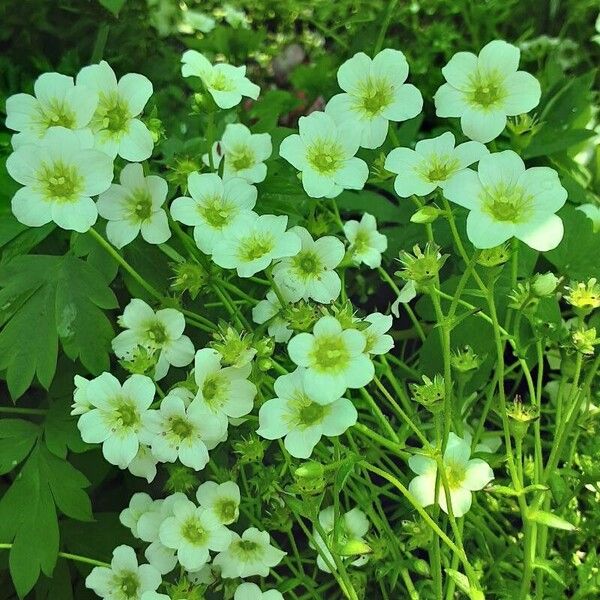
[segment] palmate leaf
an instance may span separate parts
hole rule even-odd
[[[27,255],[15,258],[0,268],[0,323],[5,324],[0,334],[0,369],[6,369],[6,379],[12,398],[18,398],[28,388],[35,375],[44,388],[48,388],[55,374],[59,337],[66,355],[73,360],[78,358],[93,375],[109,367],[108,351],[113,329],[103,310],[117,307],[117,301],[102,275],[88,263],[70,255],[62,256]]]
[[[38,443],[30,455],[21,472],[0,501],[0,540],[12,542],[9,558],[10,571],[16,591],[22,599],[33,587],[42,573],[50,578],[55,567],[59,548],[59,534],[57,508],[64,514],[74,519],[86,521],[91,519],[91,506],[88,496],[82,489],[90,485],[86,478],[66,461],[52,455],[43,444]]]

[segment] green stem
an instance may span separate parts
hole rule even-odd
[[[112,566],[108,563],[104,562],[88,557],[64,552],[58,552],[58,556],[65,559],[90,565],[101,567],[109,568]],[[0,549],[11,550],[14,544],[8,543],[0,543]]]
[[[48,410],[44,409],[13,407],[0,407],[0,413],[9,414],[17,414],[42,416],[47,414]]]

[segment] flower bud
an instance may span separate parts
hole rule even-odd
[[[436,374],[433,380],[424,375],[422,376],[423,384],[410,384],[410,390],[414,400],[421,404],[431,412],[436,413],[440,411],[443,407],[445,396],[445,384],[444,379],[441,375]]]
[[[600,307],[600,286],[597,282],[596,278],[591,278],[586,283],[582,282],[572,282],[570,286],[566,288],[567,294],[564,299],[574,307],[577,312],[582,316],[588,315],[595,309]]]
[[[600,343],[600,338],[597,338],[596,333],[596,328],[594,327],[589,328],[581,327],[572,334],[572,342],[576,350],[580,353],[586,355],[593,355],[595,351],[594,347]]]
[[[264,443],[255,435],[251,435],[248,439],[243,439],[233,444],[234,452],[240,456],[239,461],[241,464],[262,463],[264,455],[265,449]]]
[[[183,465],[177,464],[167,464],[166,466],[168,477],[164,487],[166,492],[173,493],[180,492],[187,493],[197,488],[199,484],[199,481],[195,471],[192,469]]]
[[[225,366],[242,367],[249,363],[256,355],[257,351],[252,345],[252,339],[243,332],[239,332],[232,327],[226,324],[221,324],[218,333],[212,334],[215,339],[207,344],[218,351],[222,357],[222,362]]]
[[[433,223],[440,215],[442,211],[436,207],[431,205],[422,207],[418,210],[411,216],[410,221],[417,224],[426,224]]]
[[[182,263],[178,263],[173,266],[174,276],[170,287],[174,290],[181,293],[188,292],[191,298],[195,299],[206,284],[208,280],[208,274],[202,266],[194,262],[186,262]]]
[[[539,418],[539,410],[535,407],[531,405],[527,406],[524,405],[520,396],[516,394],[512,406],[507,407],[507,414],[509,418],[509,426],[512,434],[515,439],[523,439],[525,436],[531,422]]]
[[[531,284],[531,288],[534,294],[540,298],[551,295],[556,290],[559,280],[553,273],[549,272],[544,274],[536,274],[533,278]]]
[[[477,264],[489,268],[497,267],[505,263],[510,259],[511,254],[507,245],[503,244],[492,248],[481,250],[478,254],[476,260]]]
[[[436,277],[448,258],[448,255],[442,255],[439,251],[440,249],[435,243],[427,243],[423,252],[417,244],[413,248],[413,254],[406,252],[401,253],[399,259],[403,266],[403,269],[395,274],[408,281],[412,280],[418,285],[423,285],[429,283]]]
[[[338,546],[338,551],[341,556],[355,556],[367,554],[372,552],[371,547],[363,540],[359,538],[351,539],[342,544]]]

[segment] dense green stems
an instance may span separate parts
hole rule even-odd
[[[410,456],[410,453],[405,450],[403,445],[391,441],[377,433],[362,423],[359,422],[354,425],[355,432],[356,431],[378,443],[392,451],[396,455],[406,459]]]
[[[377,418],[383,428],[389,435],[392,440],[397,443],[400,443],[400,440],[394,429],[391,425],[388,418],[383,413],[375,400],[365,388],[361,388],[360,393],[367,402],[372,412]]]
[[[58,552],[58,556],[67,560],[71,560],[72,561],[90,565],[100,567],[110,568],[111,564],[88,557],[64,552]],[[0,549],[9,550],[14,546],[10,543],[0,543]]]

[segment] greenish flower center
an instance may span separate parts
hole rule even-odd
[[[444,181],[457,169],[459,165],[458,161],[449,155],[443,156],[432,155],[427,162],[423,174],[426,180],[433,183]]]
[[[469,93],[469,99],[471,103],[481,108],[488,109],[493,109],[503,102],[506,96],[506,91],[501,77],[495,73],[489,73],[482,75],[480,74],[475,80]]]
[[[67,203],[76,201],[81,196],[84,180],[74,165],[68,164],[60,160],[57,160],[50,164],[43,164],[38,177],[41,189],[43,194],[48,200],[61,203]]]
[[[452,461],[448,461],[445,465],[445,472],[448,483],[450,489],[460,488],[465,478],[466,472],[465,465],[461,463],[457,463]]]
[[[118,399],[114,411],[114,416],[115,424],[120,428],[132,429],[138,426],[140,422],[140,415],[136,405],[130,399]]]
[[[522,188],[515,186],[500,185],[495,188],[485,190],[482,204],[484,211],[497,221],[514,224],[524,222],[530,217],[533,207],[533,199]]]
[[[224,402],[224,394],[227,389],[227,380],[222,376],[217,373],[207,377],[204,382],[202,389],[202,395],[206,404],[212,409],[215,410],[221,408]]]
[[[344,153],[342,148],[338,142],[331,140],[321,139],[314,141],[307,149],[307,159],[311,166],[317,171],[326,175],[334,173],[342,167]]]
[[[254,541],[242,539],[231,544],[230,550],[238,559],[243,561],[256,560],[263,554],[263,547]]]
[[[226,92],[232,91],[235,87],[233,81],[222,72],[218,72],[214,74],[209,83],[209,87],[217,91]]]
[[[274,241],[272,236],[266,233],[260,232],[262,233],[256,233],[244,240],[239,249],[238,254],[240,259],[245,262],[250,262],[262,258],[273,250],[274,246]]]
[[[76,120],[74,112],[62,101],[55,99],[51,99],[43,108],[39,107],[37,120],[39,124],[41,133],[44,133],[49,127],[60,126],[70,129],[74,129]]]
[[[116,583],[124,598],[137,598],[140,586],[139,578],[136,573],[128,571],[119,574]]]
[[[323,270],[323,265],[318,255],[313,251],[307,250],[301,252],[292,259],[293,268],[297,276],[304,279],[315,277]]]
[[[254,154],[250,148],[246,146],[240,146],[233,149],[228,153],[227,159],[232,168],[236,171],[239,171],[247,169],[253,166],[255,162]]]
[[[306,429],[311,427],[318,423],[322,422],[325,416],[329,413],[331,405],[321,405],[312,401],[307,397],[303,395],[299,395],[293,402],[293,407],[290,424],[293,428]]]
[[[127,128],[128,123],[132,117],[127,102],[115,91],[110,93],[101,93],[95,119],[100,124],[100,129],[104,129],[113,134],[123,133]]]
[[[191,437],[195,430],[192,424],[187,420],[179,416],[174,416],[169,419],[169,423],[171,431],[175,436],[181,440],[185,440]]]
[[[141,188],[134,191],[129,197],[129,204],[131,212],[131,215],[134,221],[146,221],[152,214],[152,199],[149,193],[146,189]]]
[[[368,250],[370,246],[370,236],[369,232],[363,230],[359,230],[356,235],[356,237],[352,245],[353,249],[356,254],[361,254]]]
[[[230,499],[220,499],[215,507],[215,511],[218,515],[221,522],[225,524],[229,524],[233,522],[236,517],[237,505],[235,501]]]
[[[311,366],[317,370],[323,372],[327,371],[332,372],[345,370],[350,359],[350,356],[342,338],[338,335],[334,335],[316,338],[311,354]]]
[[[150,342],[154,345],[158,346],[162,346],[168,339],[168,335],[164,325],[160,321],[155,321],[150,324],[147,329],[147,336]]]
[[[197,546],[203,546],[205,545],[209,535],[207,531],[202,526],[199,520],[195,517],[191,517],[183,523],[181,529],[181,534],[183,538],[191,544]]]
[[[381,78],[375,79],[369,78],[361,90],[359,96],[357,108],[368,116],[373,118],[381,114],[381,112],[391,104],[393,100],[393,86],[386,80]]]
[[[216,229],[221,229],[228,223],[235,212],[235,207],[220,196],[216,196],[208,199],[198,206],[198,211],[202,218],[212,227]]]

